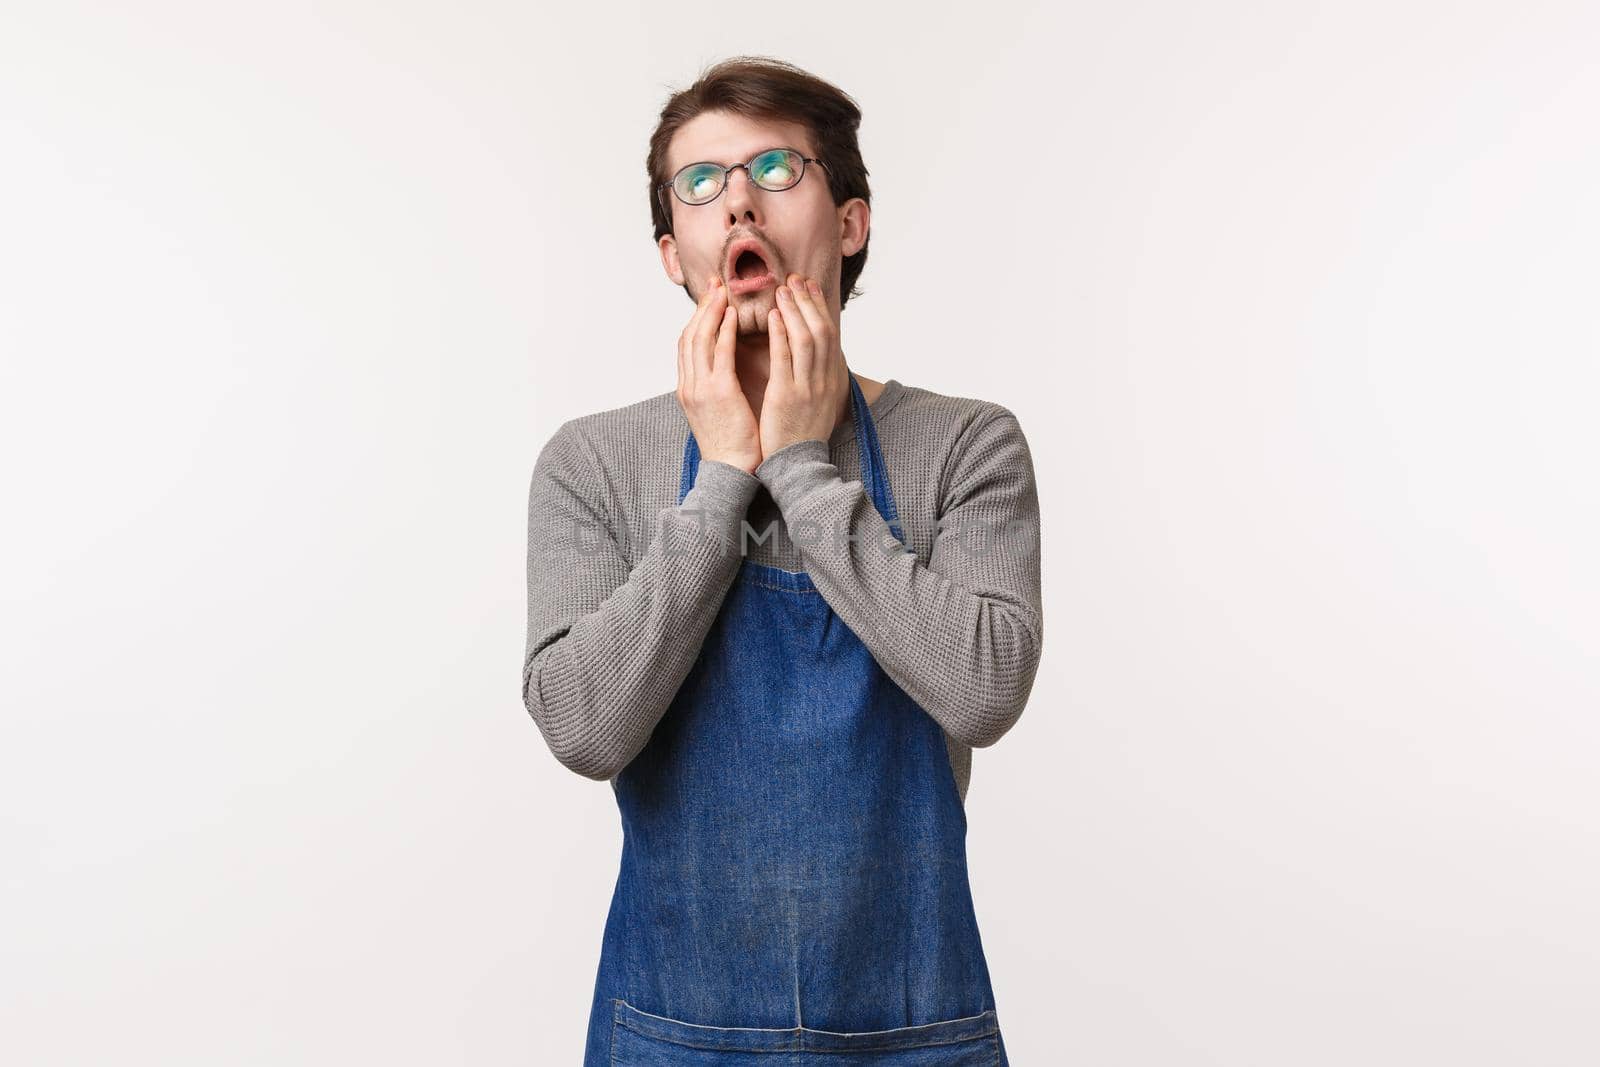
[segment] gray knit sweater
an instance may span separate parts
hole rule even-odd
[[[888,528],[864,488],[849,407],[828,441],[798,441],[768,456],[754,472],[702,457],[693,488],[677,503],[688,424],[674,389],[628,405],[570,419],[559,427],[537,457],[531,481],[527,559],[528,624],[523,676],[524,703],[558,762],[579,775],[609,781],[643,748],[692,666],[743,558],[808,573],[821,594],[892,679],[941,725],[961,800],[967,798],[972,748],[992,745],[1012,727],[1024,709],[1041,655],[1042,620],[1038,500],[1029,446],[1014,414],[994,402],[944,395],[888,379],[871,408],[903,534],[912,553],[885,552]]]

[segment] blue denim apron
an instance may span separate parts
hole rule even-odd
[[[586,1045],[584,1067],[754,1067],[991,1067],[1008,1065],[969,887],[965,844],[966,820],[941,729],[880,667],[864,643],[841,621],[804,571],[788,571],[745,558],[683,684],[642,750],[612,782],[624,827],[621,865],[606,923]],[[851,403],[864,489],[905,550],[871,412],[852,374]],[[679,503],[695,482],[700,455],[692,432],[685,445]]]

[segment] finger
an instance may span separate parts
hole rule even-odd
[[[688,393],[692,396],[697,378],[694,356],[694,342],[699,326],[714,298],[715,276],[709,276],[706,287],[698,301],[695,310],[680,336],[678,350],[680,380]]]
[[[677,362],[678,392],[681,398],[687,390],[688,382],[685,354],[685,346],[681,337],[677,346]]]
[[[778,307],[768,312],[769,362],[769,381],[776,380],[782,385],[787,385],[793,382],[793,361],[784,314]]]
[[[708,283],[697,301],[696,307],[684,330],[684,336],[692,339],[715,295],[715,276],[708,276]]]
[[[735,362],[735,347],[737,335],[737,311],[731,307],[725,307],[723,317],[717,334],[711,372],[713,377],[721,379],[734,377]]]
[[[792,380],[798,384],[808,380],[813,357],[813,337],[792,287],[786,284],[780,287],[779,298],[792,365]]]
[[[721,327],[726,301],[726,290],[719,284],[715,284],[710,295],[710,302],[696,327],[692,355],[697,375],[709,378],[712,370],[713,349],[716,335]]]
[[[830,338],[831,320],[822,304],[820,291],[811,291],[817,284],[811,279],[800,275],[794,291],[795,302],[809,335],[808,362],[803,376],[798,365],[796,369],[796,380],[809,380],[814,376],[820,378],[829,370],[822,362],[831,350]]]

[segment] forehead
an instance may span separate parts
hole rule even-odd
[[[757,153],[773,147],[793,147],[809,157],[817,154],[804,124],[785,120],[754,118],[723,111],[708,111],[695,116],[675,133],[669,145],[667,156],[667,170],[671,173],[690,163],[711,161],[726,165],[746,162]]]

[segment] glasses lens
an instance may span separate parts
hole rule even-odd
[[[804,162],[799,153],[784,149],[777,149],[757,157],[750,165],[753,181],[762,188],[775,191],[789,188],[799,180]]]
[[[674,178],[675,191],[680,198],[691,204],[704,203],[714,198],[720,191],[724,175],[720,168],[707,164],[696,164],[685,168]]]
[[[774,149],[759,156],[750,162],[748,169],[751,179],[757,186],[770,191],[780,191],[792,187],[800,178],[803,171],[804,159],[799,152],[787,149]],[[693,164],[680,171],[674,180],[675,193],[688,204],[702,204],[716,198],[722,188],[726,173],[714,164]]]

